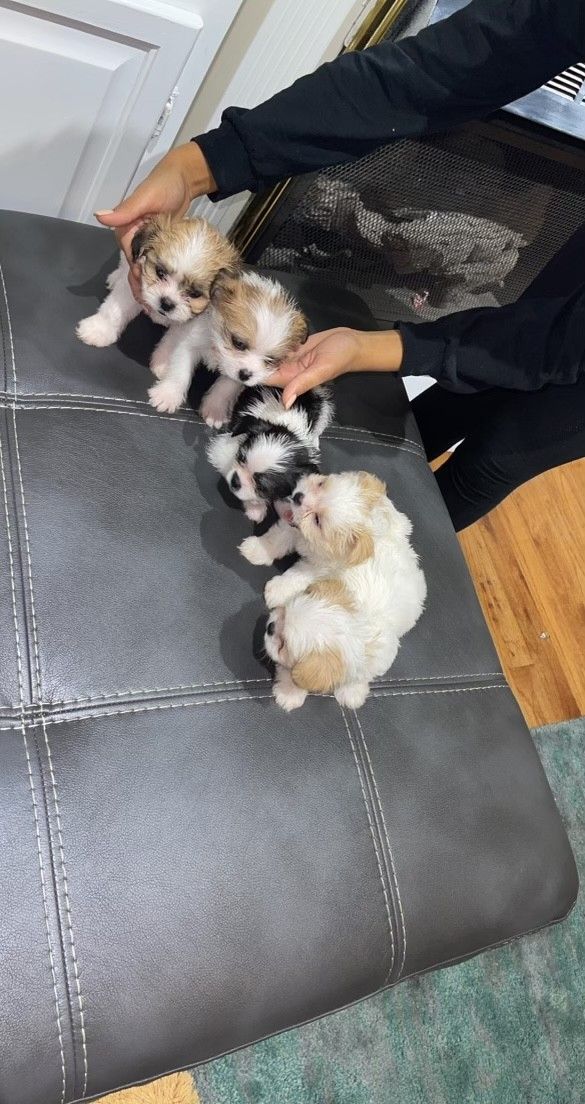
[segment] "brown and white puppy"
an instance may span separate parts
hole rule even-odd
[[[281,633],[276,634],[287,650],[281,652],[275,692],[282,707],[293,708],[302,703],[299,691],[310,692],[309,676],[297,667],[301,659],[310,657],[309,671],[318,670],[319,686],[314,678],[313,689],[332,690],[340,703],[355,709],[365,702],[371,680],[386,673],[397,654],[400,638],[413,627],[422,612],[426,593],[426,581],[410,543],[411,523],[387,498],[383,482],[367,472],[350,472],[326,476],[315,474],[303,477],[281,514],[283,519],[262,538],[248,538],[246,553],[251,540],[262,542],[282,555],[295,549],[301,557],[298,563],[267,583],[265,593],[268,608],[281,610]],[[320,587],[317,607],[314,587]],[[267,651],[274,657],[267,639]],[[286,534],[293,534],[285,545]]]
[[[299,481],[287,501],[275,503],[281,521],[261,537],[247,538],[240,548],[243,554],[251,563],[268,564],[294,551],[302,558],[297,570],[275,578],[267,585],[268,605],[278,605],[287,600],[289,586],[295,586],[295,579],[311,582],[315,578],[338,573],[368,560],[374,552],[374,536],[373,519],[378,507],[387,502],[384,484],[375,476],[366,472],[348,472],[333,475],[310,474]]]
[[[158,374],[156,364],[168,366],[173,345],[171,335],[187,323],[199,321],[223,281],[236,275],[240,267],[239,254],[233,245],[209,223],[199,218],[173,221],[169,216],[159,216],[148,221],[136,233],[132,242],[133,259],[141,268],[141,294],[144,311],[156,322],[170,328],[155,352],[152,363],[153,370]],[[127,325],[141,311],[128,286],[128,263],[121,253],[118,267],[108,278],[109,294],[95,314],[80,321],[76,333],[85,344],[103,347],[115,343]],[[207,327],[201,326],[202,330],[207,334]]]
[[[334,694],[342,704],[355,704],[355,684],[363,682],[362,673],[365,665],[364,640],[367,635],[366,627],[362,625],[362,631],[356,632],[356,622],[360,620],[360,615],[346,587],[338,579],[323,579],[314,583],[283,606],[271,611],[265,631],[265,651],[275,664],[274,696],[278,704],[287,711],[302,706],[308,693],[323,694]]]
[[[218,429],[229,422],[236,400],[245,387],[252,387],[267,380],[277,364],[307,336],[307,324],[296,303],[280,284],[250,271],[235,277],[222,276],[212,292],[209,309],[183,326],[173,328],[156,349],[150,366],[160,381],[149,390],[151,401],[159,410],[173,411],[184,401],[196,366],[201,361],[218,374],[218,378],[204,396],[200,412],[207,424]]]
[[[271,374],[280,362],[306,340],[308,333],[307,321],[295,300],[278,281],[247,270],[236,279],[224,281],[214,297],[210,319],[210,336],[211,354],[206,358],[208,366],[218,371],[221,375],[205,397],[201,410],[202,417],[211,427],[220,428],[228,422],[238,396],[244,387],[253,387],[267,383]]]

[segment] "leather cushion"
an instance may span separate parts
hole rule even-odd
[[[359,714],[341,710],[332,697],[311,698],[302,710],[288,716],[276,708],[258,648],[264,613],[261,589],[270,572],[249,566],[236,550],[250,523],[221,493],[203,451],[208,432],[192,409],[161,417],[147,405],[148,358],[159,331],[144,317],[135,320],[116,349],[90,350],[75,339],[74,324],[97,307],[114,254],[109,233],[72,223],[8,213],[0,217],[2,364],[0,368],[0,436],[3,460],[0,541],[0,910],[3,920],[0,966],[0,1104],[57,1104],[106,1091],[206,1059],[357,1000],[383,987],[563,918],[574,900],[578,885],[571,851],[528,731],[501,672],[452,528],[428,467],[402,385],[396,378],[348,377],[336,386],[337,419],[322,446],[325,469],[370,468],[383,478],[396,505],[410,515],[429,588],[427,610]],[[316,329],[339,323],[374,327],[365,305],[350,293],[288,277]]]

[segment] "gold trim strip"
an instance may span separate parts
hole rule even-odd
[[[292,184],[292,178],[287,178],[262,195],[251,197],[231,228],[227,235],[245,259],[248,250],[254,245],[267,221]]]
[[[379,43],[386,37],[389,30],[402,12],[409,0],[378,0],[373,7],[344,49],[343,53],[364,49]]]
[[[290,178],[279,183],[261,196],[253,196],[248,202],[229,231],[228,236],[244,257],[256,242],[271,215],[285,195],[293,181]],[[365,49],[382,41],[407,4],[409,0],[377,0],[373,7],[355,33],[340,53],[344,53]]]

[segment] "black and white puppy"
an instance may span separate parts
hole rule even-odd
[[[247,517],[254,522],[263,522],[271,505],[290,496],[302,475],[318,471],[320,437],[333,418],[333,408],[328,389],[319,387],[299,397],[289,411],[284,409],[278,389],[261,386],[245,389],[236,402],[227,431],[219,434],[210,442],[207,452],[210,462],[223,477],[234,496],[243,504]]]

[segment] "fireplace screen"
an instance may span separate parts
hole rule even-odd
[[[432,319],[474,306],[494,306],[515,300],[558,249],[585,220],[585,174],[578,167],[583,154],[577,150],[564,157],[557,144],[530,138],[529,148],[515,140],[509,127],[483,123],[428,140],[400,140],[351,165],[334,168],[295,182],[250,255],[258,265],[303,273],[358,291],[381,323]]]

